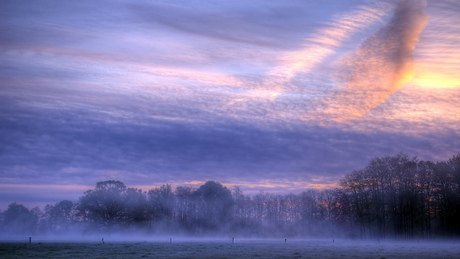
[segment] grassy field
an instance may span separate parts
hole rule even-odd
[[[93,242],[56,242],[48,240],[36,241],[29,244],[27,240],[24,242],[0,241],[0,258],[377,258],[381,259],[386,258],[460,258],[460,241],[433,242],[423,241],[403,241],[399,242],[379,241],[358,241],[328,240],[289,240],[285,243],[285,239],[275,240],[237,240],[232,244],[231,240],[174,241],[170,244],[168,239],[163,242],[156,241],[134,242],[128,242],[112,241],[108,238],[103,245],[101,240]]]

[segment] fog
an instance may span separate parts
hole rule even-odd
[[[284,239],[309,238],[333,240],[372,240],[411,239],[416,240],[460,237],[460,181],[460,154],[446,161],[438,162],[422,161],[404,154],[372,159],[366,167],[348,174],[341,180],[339,188],[326,190],[306,190],[299,194],[280,194],[261,192],[255,195],[245,195],[243,190],[237,186],[230,189],[215,181],[208,181],[196,189],[181,185],[174,189],[167,184],[146,191],[128,187],[118,180],[109,180],[96,183],[95,187],[86,191],[77,201],[63,200],[46,206],[43,210],[37,207],[30,209],[21,204],[11,203],[6,210],[0,213],[0,239],[5,240],[26,240],[30,237],[47,240],[95,242],[104,240],[164,242],[194,239],[230,240],[234,238],[238,240],[250,238],[263,239]]]
[[[457,240],[444,240],[440,241],[426,240],[419,241],[411,240],[391,240],[379,241],[375,240],[321,239],[233,239],[226,238],[218,239],[201,238],[197,239],[173,239],[171,243],[169,239],[149,239],[142,241],[127,241],[123,238],[119,239],[109,237],[102,244],[102,239],[86,240],[75,242],[48,240],[38,240],[29,244],[25,242],[0,242],[0,250],[5,258],[20,258],[24,257],[45,258],[135,258],[263,258],[376,258],[460,258],[460,248]]]

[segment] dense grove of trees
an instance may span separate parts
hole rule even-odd
[[[174,189],[168,183],[144,193],[139,189],[126,187],[122,182],[113,180],[98,182],[94,189],[89,190],[76,202],[64,200],[52,205],[47,205],[42,212],[39,208],[29,209],[20,204],[13,203],[0,214],[0,232],[17,235],[30,234],[35,231],[43,233],[67,233],[72,230],[87,233],[98,231],[118,231],[135,229],[150,234],[219,234],[253,236],[337,236],[364,238],[409,237],[460,237],[460,154],[444,162],[421,161],[403,154],[372,159],[364,169],[354,171],[343,178],[338,188],[326,190],[306,190],[299,194],[277,194],[262,192],[255,195],[245,195],[239,186],[230,190],[215,181],[208,181],[197,189],[185,186],[179,186]]]

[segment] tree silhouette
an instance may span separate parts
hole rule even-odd
[[[85,192],[83,197],[80,198],[78,209],[80,213],[86,219],[95,226],[111,230],[116,226],[122,225],[126,223],[128,219],[128,216],[126,212],[125,204],[126,187],[122,182],[113,180],[97,182],[95,189],[89,190]]]
[[[96,183],[95,188],[86,191],[77,204],[66,200],[45,207],[44,214],[37,208],[30,210],[20,204],[12,203],[5,212],[0,213],[0,232],[20,235],[32,233],[38,229],[52,232],[64,233],[70,229],[82,229],[119,231],[135,227],[154,234],[185,232],[195,234],[230,233],[255,236],[322,236],[342,234],[351,237],[369,238],[456,237],[460,235],[460,154],[441,162],[422,161],[402,153],[397,155],[372,158],[366,167],[352,172],[343,177],[338,188],[326,190],[306,190],[299,194],[277,194],[262,192],[252,196],[243,194],[242,189],[236,186],[232,192],[220,183],[213,181],[206,182],[197,189],[186,186],[178,186],[174,191],[171,185],[167,184],[155,188],[146,193],[139,189],[126,187],[121,181],[110,180]]]
[[[200,220],[199,225],[205,228],[210,229],[216,229],[225,225],[230,222],[233,218],[233,205],[234,205],[231,193],[228,189],[221,184],[217,182],[211,181],[207,181],[203,186],[202,184],[194,194],[202,206],[200,210]]]
[[[38,221],[38,216],[33,213],[27,208],[21,204],[11,203],[8,207],[3,213],[3,231],[7,232],[11,234],[29,234],[34,233],[37,227]]]
[[[75,220],[73,208],[74,208],[74,203],[69,200],[63,200],[53,205],[45,205],[45,213],[47,217],[47,224],[50,231],[56,232],[60,232],[67,231],[73,224]]]

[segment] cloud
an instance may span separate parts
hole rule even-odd
[[[324,27],[315,32],[312,36],[305,39],[304,48],[286,53],[279,59],[282,61],[281,65],[274,68],[270,71],[269,75],[275,75],[283,78],[283,82],[288,82],[294,77],[296,73],[307,73],[316,65],[329,55],[335,52],[335,50],[342,45],[345,40],[349,38],[355,33],[374,24],[376,21],[382,21],[382,17],[386,16],[386,9],[389,8],[380,2],[374,6],[367,5],[359,6],[354,10],[348,13],[336,17]]]
[[[443,160],[459,151],[456,131],[441,131],[415,135],[386,130],[396,124],[392,123],[381,129],[377,128],[369,132],[361,132],[351,128],[320,127],[303,123],[280,123],[279,119],[262,125],[248,119],[234,120],[229,115],[223,116],[212,111],[207,112],[200,107],[181,99],[174,103],[155,100],[153,106],[151,96],[140,97],[107,93],[103,96],[106,101],[98,105],[91,101],[86,105],[74,106],[76,100],[65,98],[74,105],[54,107],[50,104],[39,106],[25,102],[3,99],[0,103],[0,171],[3,184],[48,184],[93,186],[95,182],[110,179],[118,179],[130,186],[155,185],[170,183],[180,185],[186,182],[213,180],[220,181],[230,186],[239,184],[246,192],[290,190],[295,192],[308,188],[331,186],[345,174],[363,167],[373,157],[403,152],[423,158]],[[366,121],[366,125],[372,125],[373,121]],[[11,198],[5,194],[3,201]],[[37,191],[36,197],[42,194]],[[190,118],[185,120],[175,118]]]
[[[229,103],[233,104],[244,101],[273,101],[285,91],[289,88],[288,84],[294,77],[300,73],[305,74],[309,73],[315,66],[319,64],[328,56],[334,53],[338,48],[342,46],[343,42],[359,31],[369,27],[378,21],[382,21],[382,17],[386,15],[386,10],[388,7],[385,3],[375,2],[369,5],[362,5],[357,7],[353,10],[344,14],[335,16],[321,28],[314,31],[311,36],[304,38],[300,49],[281,53],[277,65],[269,69],[259,84],[259,89],[248,92],[248,96],[244,98],[237,98]]]
[[[264,128],[211,117],[207,123],[164,120],[142,117],[111,117],[98,111],[83,110],[25,109],[14,105],[2,110],[1,127],[0,169],[4,183],[52,183],[89,185],[106,178],[119,178],[129,184],[155,183],[185,181],[203,181],[212,179],[230,183],[240,181],[257,183],[264,179],[298,182],[305,185],[320,176],[338,179],[344,174],[363,165],[374,156],[396,153],[414,149],[417,153],[409,152],[414,155],[421,154],[429,158],[435,153],[452,152],[452,148],[417,150],[417,148],[434,145],[433,136],[408,136],[403,134],[379,132],[375,133],[360,133],[338,129],[301,125],[276,125]],[[452,136],[437,132],[436,143],[453,143],[444,139]]]
[[[409,1],[401,0],[396,6],[394,15],[390,22],[373,35],[363,41],[358,49],[338,62],[339,71],[336,77],[341,86],[325,101],[325,108],[318,117],[323,117],[330,120],[339,121],[344,121],[363,116],[386,101],[388,97],[410,80],[413,74],[413,51],[418,40],[419,35],[427,23],[427,17],[423,11],[426,4],[424,1]]]
[[[95,182],[110,179],[122,180],[129,186],[152,186],[164,183],[180,184],[213,180],[254,190],[292,191],[331,186],[346,173],[363,167],[372,157],[403,152],[423,158],[443,160],[458,152],[458,88],[452,87],[437,91],[432,87],[417,87],[418,79],[427,83],[431,75],[418,73],[440,65],[431,78],[455,78],[458,64],[454,50],[457,32],[447,29],[457,16],[446,10],[439,16],[438,9],[426,9],[439,26],[430,25],[419,36],[421,44],[411,53],[417,29],[424,19],[422,2],[402,2],[390,22],[388,1],[292,1],[277,2],[256,1],[158,2],[73,2],[68,5],[46,5],[41,1],[25,4],[13,1],[1,1],[0,74],[0,180],[11,189],[43,184],[59,190],[58,186],[93,186]],[[341,70],[335,78],[331,78],[332,62],[360,44],[356,40],[382,26],[381,30],[362,42],[361,47],[336,64]],[[415,65],[415,80],[398,91],[398,78],[411,68],[411,55],[423,65]],[[362,117],[349,123],[323,123],[332,119],[353,118],[352,113]],[[11,197],[3,191],[0,198],[7,200]],[[33,188],[37,198],[43,188]],[[436,31],[442,31],[441,39],[431,40],[437,36]],[[305,113],[310,114],[309,120],[300,120]],[[374,78],[382,84],[368,85]]]
[[[161,30],[165,28],[170,31],[175,31],[177,35],[184,35],[198,39],[202,39],[207,42],[216,41],[224,43],[230,43],[235,46],[242,45],[262,48],[283,47],[293,47],[297,42],[290,42],[285,39],[290,38],[301,30],[299,24],[308,19],[313,13],[307,8],[309,4],[302,1],[296,1],[280,4],[276,2],[254,1],[249,2],[245,1],[228,2],[214,1],[209,1],[205,3],[187,1],[180,3],[165,2],[159,3],[132,3],[128,5],[129,9],[134,15],[133,19],[150,27]],[[273,34],[282,34],[282,37],[273,37]]]

